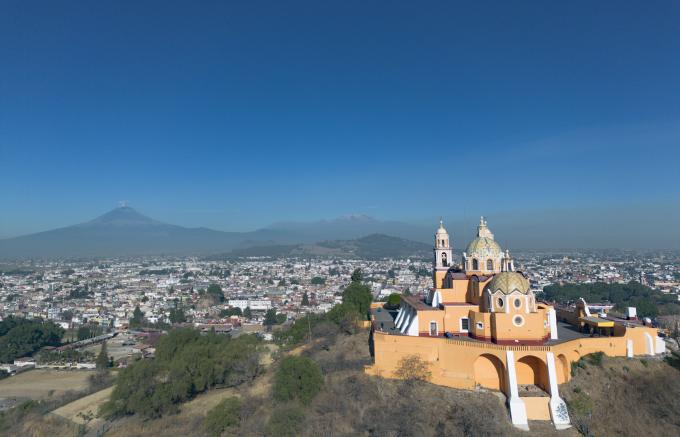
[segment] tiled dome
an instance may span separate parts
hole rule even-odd
[[[530,289],[530,285],[529,280],[520,273],[516,272],[501,272],[493,277],[493,278],[485,287],[491,294],[495,293],[499,291],[504,294],[510,294],[516,291],[523,294],[529,293]]]

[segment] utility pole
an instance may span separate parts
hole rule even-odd
[[[308,311],[307,313],[308,324],[309,334],[309,341],[310,345],[312,341],[311,322],[310,318],[310,314]]]

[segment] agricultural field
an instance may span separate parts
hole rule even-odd
[[[17,375],[0,380],[0,399],[14,398],[38,400],[52,397],[56,397],[70,391],[78,391],[86,389],[88,385],[88,377],[94,372],[85,370],[34,369],[20,373]]]

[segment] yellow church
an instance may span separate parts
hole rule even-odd
[[[665,352],[665,344],[654,329],[632,318],[593,317],[584,300],[574,309],[558,309],[537,300],[524,273],[515,270],[515,263],[508,250],[503,251],[489,228],[486,220],[482,217],[475,237],[463,252],[460,264],[453,263],[453,248],[449,234],[441,221],[434,237],[433,288],[424,296],[403,296],[396,316],[376,305],[372,310],[371,341],[374,363],[366,369],[367,373],[387,377],[394,377],[400,361],[409,355],[417,355],[429,364],[432,383],[457,388],[498,390],[505,394],[512,422],[517,428],[528,429],[528,420],[551,420],[557,429],[569,428],[570,422],[566,404],[559,396],[559,384],[569,381],[571,364],[589,353],[602,352],[610,356],[625,356],[652,355]]]

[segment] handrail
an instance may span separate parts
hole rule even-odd
[[[472,347],[495,350],[526,351],[551,351],[551,346],[543,345],[538,345],[534,346],[530,345],[499,345],[491,343],[469,341],[453,339],[445,339],[447,343],[461,346]]]

